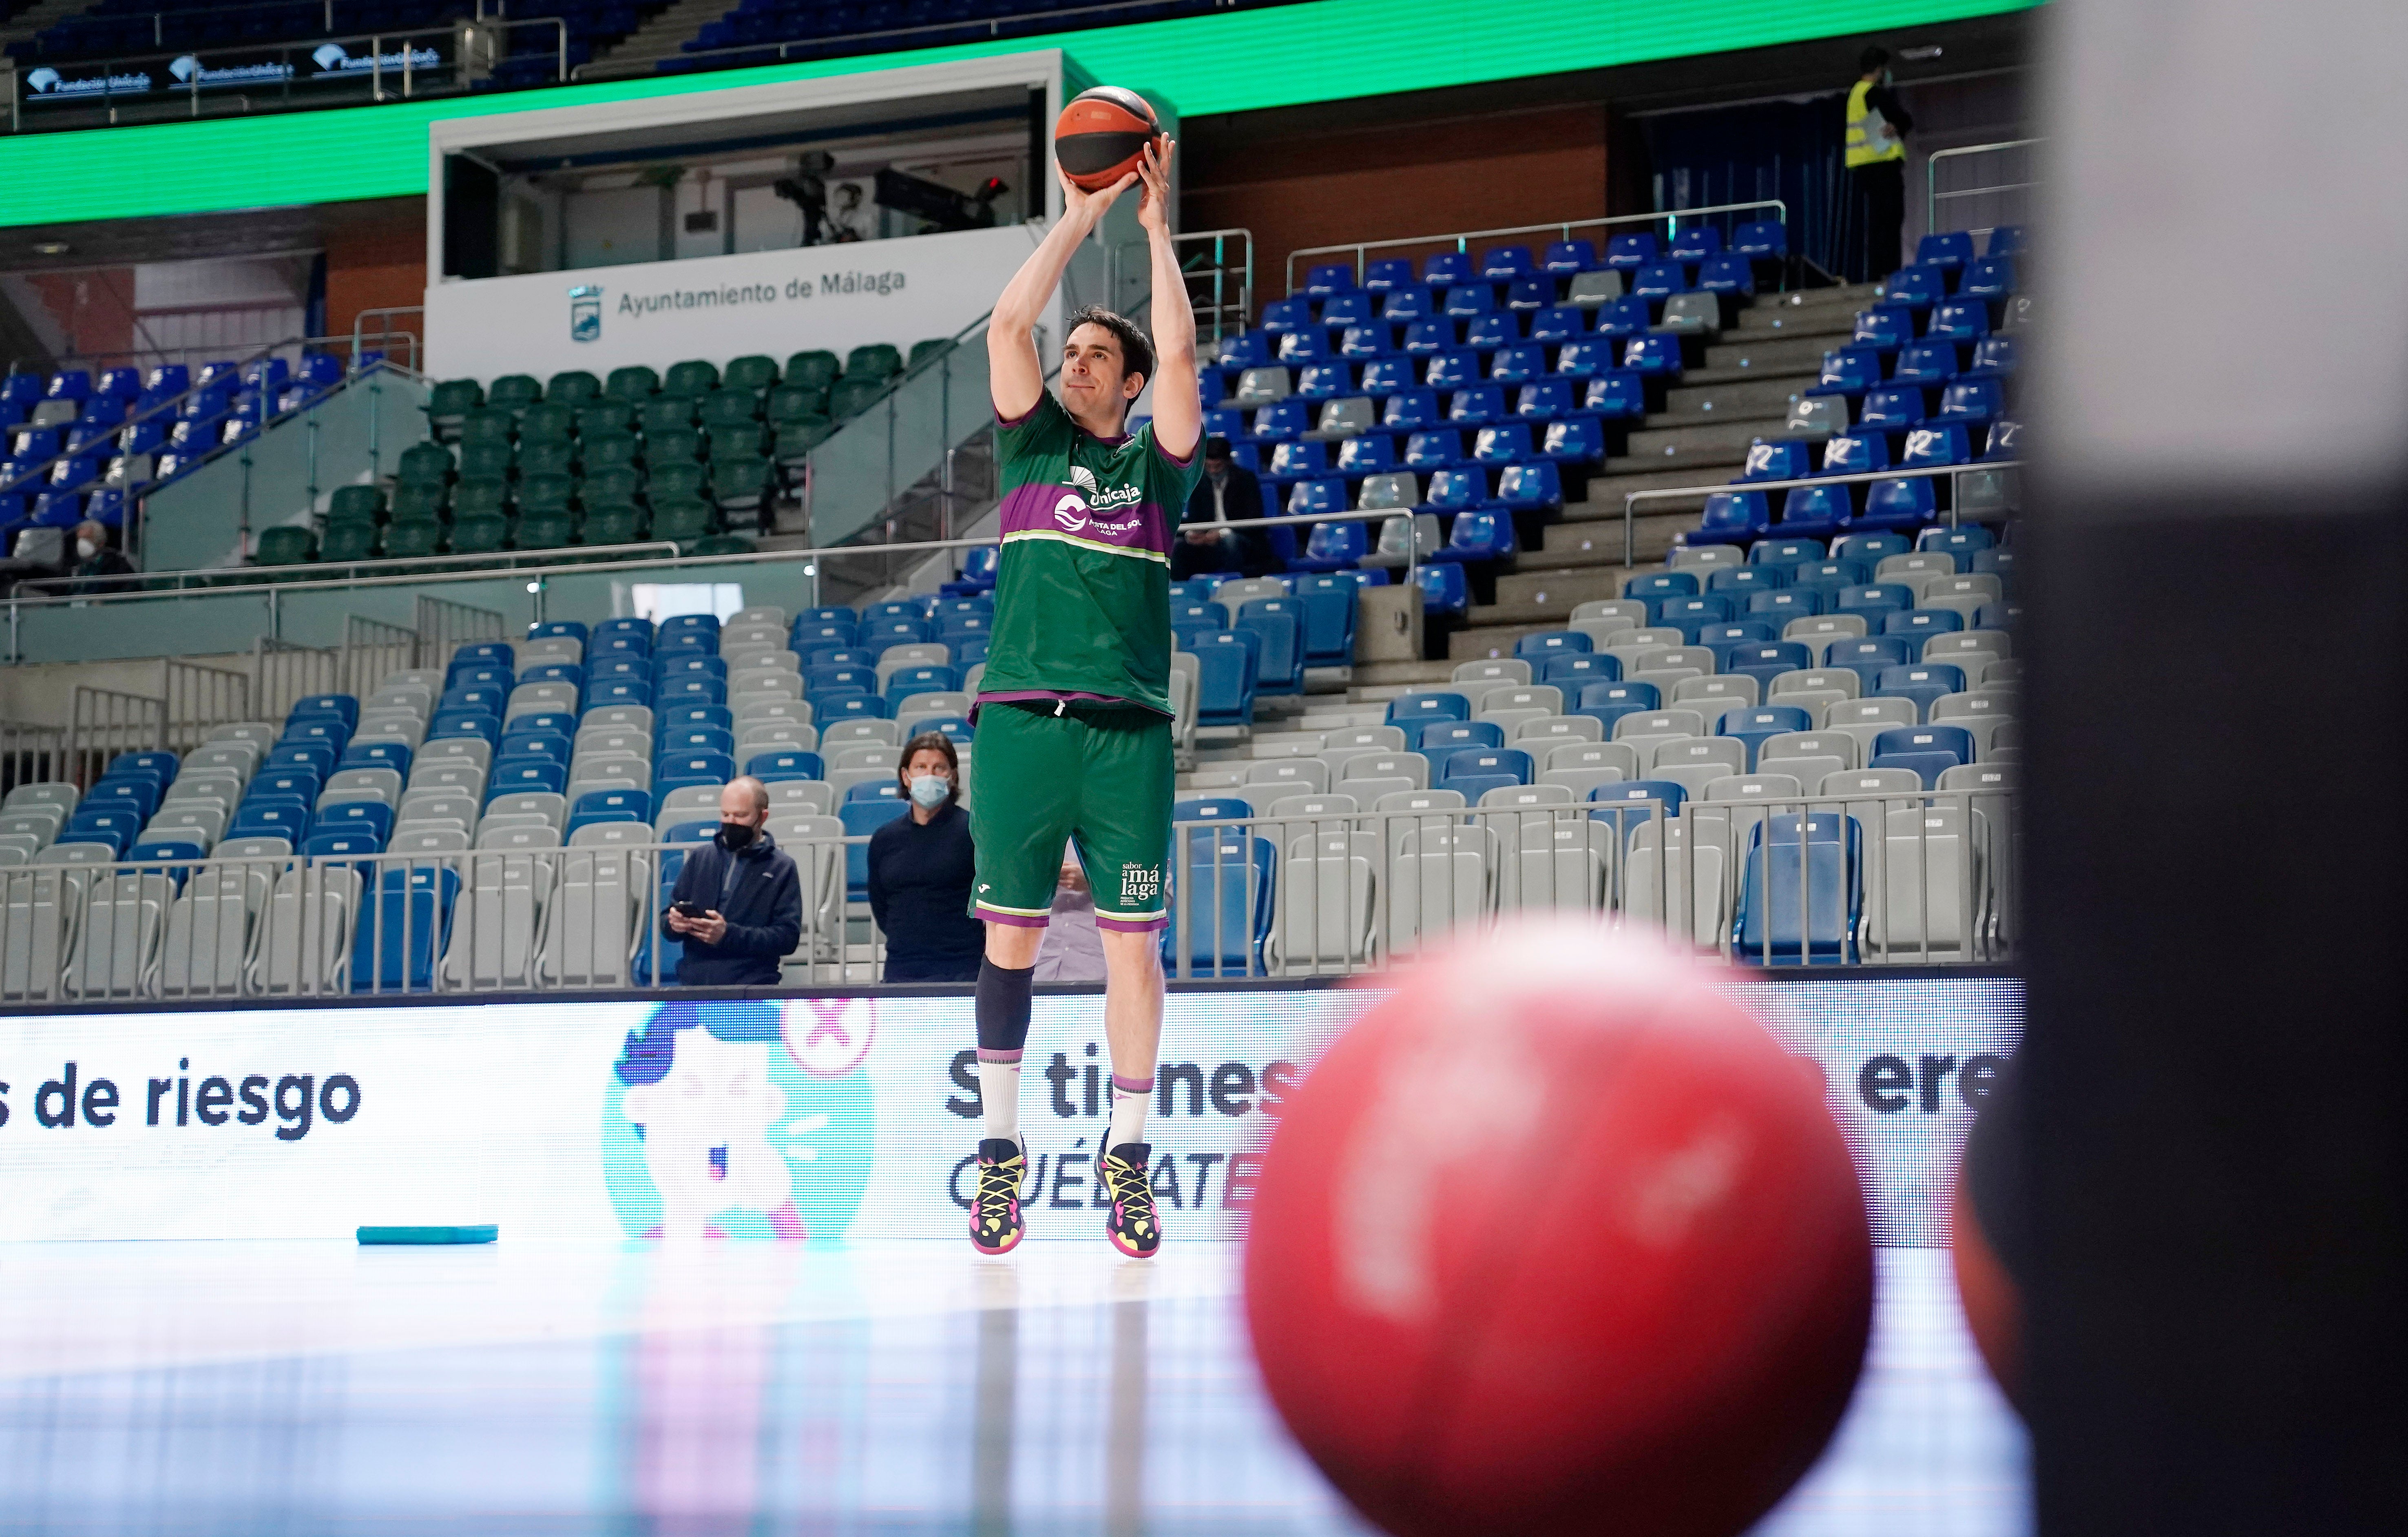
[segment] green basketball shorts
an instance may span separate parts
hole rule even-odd
[[[1175,772],[1170,719],[1142,708],[1069,703],[1057,714],[1052,701],[982,703],[976,726],[972,817],[976,871],[970,912],[978,919],[1019,927],[1044,927],[1055,892],[1066,841],[1072,843],[1092,888],[1099,928],[1145,932],[1167,925],[1163,875],[1170,837]]]

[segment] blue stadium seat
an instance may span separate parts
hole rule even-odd
[[[1493,352],[1521,341],[1520,330],[1515,317],[1508,313],[1492,311],[1471,318],[1463,330],[1462,344],[1476,351]]]
[[[1541,260],[1541,269],[1553,275],[1570,277],[1596,267],[1600,264],[1593,242],[1584,238],[1553,241],[1545,248]]]
[[[549,758],[526,756],[507,756],[496,759],[486,782],[487,801],[505,794],[536,792],[563,793],[566,788],[567,767]],[[655,789],[664,788],[656,772]]]
[[[1556,465],[1550,460],[1507,465],[1499,473],[1496,501],[1508,513],[1520,512],[1544,515],[1562,508],[1564,497]]]
[[[1816,539],[1829,538],[1848,524],[1853,504],[1847,488],[1840,486],[1809,486],[1793,488],[1784,495],[1781,519],[1775,530],[1785,536]]]
[[[1513,656],[1531,661],[1535,668],[1543,660],[1561,654],[1590,653],[1594,648],[1590,637],[1577,630],[1539,631],[1521,637],[1514,644]]]
[[[1973,344],[1968,365],[1961,378],[2000,379],[2013,375],[2016,366],[2016,341],[2014,336],[1992,336],[1984,338]]]
[[[1571,306],[1549,306],[1533,315],[1528,334],[1530,341],[1552,345],[1559,345],[1586,335],[1590,329],[1586,310]]]
[[[2012,557],[2011,552],[1995,551],[1996,536],[1988,529],[1977,524],[1967,524],[1956,527],[1926,529],[1916,541],[1915,547],[1918,552],[1951,553],[1973,561],[1972,569],[1978,571],[1996,571],[2005,569]],[[1986,564],[1979,557],[1987,553],[1995,553],[1999,558]]]
[[[1801,480],[1811,473],[1808,445],[1797,439],[1770,440],[1759,438],[1752,440],[1746,454],[1739,481]]]
[[[1556,373],[1570,378],[1594,378],[1611,373],[1614,366],[1614,342],[1608,338],[1592,337],[1568,342],[1561,347],[1557,355]]]
[[[1475,383],[1480,377],[1477,354],[1469,350],[1453,350],[1431,355],[1425,366],[1422,381],[1432,390],[1455,390]]]
[[[1610,740],[1616,721],[1627,714],[1649,712],[1661,708],[1660,691],[1654,684],[1641,682],[1600,682],[1582,684],[1571,713],[1590,716],[1600,721],[1606,737]]]
[[[570,810],[564,832],[564,842],[571,841],[581,826],[605,822],[634,822],[649,825],[652,819],[652,798],[648,791],[637,789],[608,789],[592,791],[580,796]]]
[[[1918,385],[1878,388],[1869,391],[1864,397],[1855,430],[1889,432],[1909,430],[1923,421],[1925,416],[1924,393]]]
[[[847,798],[835,809],[847,838],[865,838],[882,826],[910,812],[910,802],[891,796],[858,799]],[[867,900],[867,846],[866,841],[846,845],[847,890],[848,900]]]
[[[1779,260],[1787,258],[1788,252],[1785,225],[1779,221],[1766,220],[1742,224],[1734,234],[1730,244],[1733,251],[1755,260]]]
[[[1479,427],[1475,432],[1472,457],[1475,462],[1486,465],[1518,464],[1535,457],[1527,424],[1512,422]]]
[[[1462,460],[1462,446],[1460,433],[1451,428],[1438,428],[1410,434],[1404,461],[1407,467],[1418,471],[1433,470],[1459,464]]]
[[[1830,552],[1832,557],[1858,562],[1868,569],[1876,568],[1880,561],[1891,555],[1909,552],[1913,547],[1901,534],[1891,531],[1852,533],[1835,541]]]
[[[1315,325],[1311,301],[1305,294],[1292,294],[1266,305],[1261,315],[1262,328],[1275,335],[1282,335]]]
[[[1759,541],[1749,552],[1751,563],[1794,567],[1809,564],[1824,559],[1827,552],[1820,540],[1805,538],[1785,537]]]
[[[1971,233],[1955,232],[1925,235],[1918,243],[1915,260],[1917,266],[1931,266],[1953,271],[1963,267],[1975,258]]]
[[[1386,291],[1381,306],[1381,318],[1391,323],[1405,323],[1429,320],[1438,313],[1438,299],[1429,286],[1416,283],[1396,287]]]
[[[1859,675],[1861,691],[1869,696],[1877,685],[1883,673],[1893,668],[1909,666],[1914,658],[1914,648],[1900,637],[1873,637],[1865,639],[1834,640],[1826,651],[1826,668],[1853,669]]]
[[[1369,552],[1369,539],[1364,524],[1357,522],[1314,524],[1308,540],[1305,554],[1289,564],[1292,569],[1312,572],[1332,572],[1353,568]]]
[[[1198,663],[1197,719],[1199,725],[1212,726],[1251,724],[1256,690],[1259,638],[1252,633],[1223,630],[1197,633],[1193,648]]]
[[[1753,828],[1740,875],[1740,892],[1733,921],[1732,955],[1742,964],[1799,965],[1853,964],[1856,957],[1856,939],[1862,900],[1862,839],[1858,819],[1827,811],[1770,814]]]
[[[1484,721],[1435,721],[1415,729],[1408,728],[1412,749],[1429,761],[1432,779],[1435,783],[1447,760],[1456,752],[1500,748],[1503,744],[1502,727],[1496,723]]]
[[[1173,823],[1250,820],[1256,814],[1249,801],[1238,797],[1206,797],[1175,801],[1172,811]]]
[[[1450,753],[1433,787],[1457,790],[1467,801],[1474,803],[1488,790],[1531,783],[1533,771],[1528,753],[1513,748],[1481,748]]]
[[[1960,296],[1993,301],[2002,301],[2011,296],[2016,288],[2014,266],[2012,256],[1993,254],[1971,262],[1964,270],[1957,288]]]
[[[1188,838],[1170,923],[1161,941],[1165,965],[1169,973],[1210,977],[1258,975],[1263,971],[1262,948],[1271,927],[1277,852],[1270,840],[1233,829],[1197,829]],[[1193,933],[1181,932],[1182,917]]]
[[[1284,696],[1301,693],[1303,681],[1302,609],[1294,598],[1263,598],[1244,601],[1231,625],[1233,631],[1251,634],[1255,638],[1256,692],[1261,695]]]
[[[1937,421],[1943,424],[1971,427],[1986,424],[2000,415],[2004,408],[2003,392],[1998,381],[1990,378],[1956,380],[1942,389]]]
[[[1375,304],[1373,295],[1367,292],[1351,288],[1343,292],[1332,291],[1324,296],[1319,314],[1319,323],[1325,329],[1339,330],[1369,324],[1375,319]]]
[[[1918,313],[1927,311],[1948,294],[1948,273],[1943,267],[1916,265],[1902,268],[1891,276],[1884,285],[1882,303]]]
[[[1463,569],[1458,564],[1424,564],[1416,569],[1416,579],[1423,590],[1425,613],[1457,618],[1467,616],[1469,605],[1469,583]]]
[[[1426,556],[1431,563],[1481,564],[1510,558],[1516,553],[1513,526],[1511,518],[1482,510],[1469,510],[1456,513],[1447,542]]]
[[[1660,247],[1656,237],[1651,232],[1642,231],[1610,237],[1603,266],[1611,269],[1633,272],[1660,260]]]
[[[1534,659],[1539,681],[1562,687],[1568,698],[1576,698],[1580,688],[1591,682],[1618,682],[1623,676],[1619,658],[1610,653],[1568,651],[1549,653],[1543,659]]]
[[[1874,481],[1869,490],[1864,510],[1852,520],[1852,526],[1873,528],[1916,528],[1931,522],[1937,515],[1936,496],[1929,477]]]
[[[1723,673],[1756,677],[1763,687],[1769,689],[1772,680],[1786,671],[1810,668],[1813,665],[1810,649],[1801,643],[1791,641],[1764,641],[1734,648],[1722,669]]]
[[[1624,583],[1622,596],[1627,598],[1649,599],[1697,596],[1700,590],[1697,576],[1692,571],[1682,570],[1641,574],[1627,579]]]
[[[1813,730],[1815,722],[1807,711],[1799,707],[1775,705],[1726,710],[1717,725],[1717,735],[1742,741],[1746,754],[1746,772],[1757,772],[1757,756],[1764,742],[1780,734]]]
[[[1286,398],[1258,409],[1254,416],[1251,435],[1257,442],[1282,442],[1297,438],[1312,427],[1312,408],[1301,399]]]
[[[373,839],[380,852],[390,837],[395,821],[394,809],[379,801],[339,801],[324,807],[316,812],[312,825],[313,836],[330,831],[363,834]]]
[[[1985,245],[1985,254],[1992,257],[2019,254],[2028,248],[2024,225],[2003,224],[1992,228]]]
[[[1875,737],[1867,767],[1873,768],[1907,768],[1922,776],[1924,789],[1936,789],[1939,777],[1948,769],[1973,761],[1973,745],[1970,733],[1961,727],[1946,725],[1930,725],[1883,731]]]
[[[1434,254],[1425,259],[1420,280],[1429,287],[1437,288],[1471,283],[1477,275],[1469,252],[1457,251]]]
[[[1392,431],[1412,432],[1436,425],[1442,420],[1434,391],[1409,387],[1387,395],[1382,421],[1383,426]]]
[[[1872,583],[1849,586],[1842,590],[1833,611],[1840,613],[1856,613],[1866,616],[1869,624],[1876,622],[1879,616],[1894,611],[1903,611],[1914,607],[1914,596],[1913,589],[1898,583]]]
[[[1455,391],[1448,400],[1447,422],[1458,426],[1476,426],[1495,421],[1505,414],[1502,387],[1493,384],[1481,384]]]
[[[1707,258],[1700,266],[1697,288],[1709,293],[1744,296],[1753,295],[1756,290],[1754,265],[1748,256],[1736,252],[1722,252]]]
[[[1531,382],[1547,373],[1546,348],[1541,342],[1525,341],[1498,347],[1493,356],[1489,371],[1489,378],[1499,385],[1516,386]]]
[[[1389,328],[1385,323],[1370,323],[1345,328],[1341,335],[1339,350],[1340,358],[1354,361],[1368,361],[1390,355],[1396,349]]]
[[[1326,333],[1316,325],[1307,329],[1291,331],[1282,336],[1277,354],[1278,363],[1291,366],[1327,361],[1334,356]]]
[[[1879,386],[1883,379],[1881,356],[1870,349],[1849,347],[1825,352],[1818,381],[1805,392],[1810,395],[1828,395],[1858,396]]]
[[[1369,262],[1362,281],[1367,290],[1384,293],[1401,286],[1411,286],[1415,280],[1412,263],[1407,258],[1386,258]]]
[[[1944,341],[1923,341],[1909,345],[1900,352],[1891,376],[1893,383],[1928,388],[1942,385],[1956,376],[1957,368],[1955,344]]]
[[[1353,267],[1348,264],[1324,264],[1308,268],[1303,293],[1313,297],[1323,298],[1355,289],[1356,281]]]
[[[1744,544],[1766,534],[1770,523],[1765,495],[1759,492],[1713,492],[1707,496],[1703,517],[1698,528],[1687,535],[1683,542],[1689,545]]]
[[[1479,276],[1491,281],[1506,281],[1527,277],[1538,269],[1528,247],[1521,245],[1507,245],[1491,248],[1482,253],[1479,264]]]
[[[1928,720],[1930,704],[1946,695],[1964,691],[1966,685],[1962,669],[1953,665],[1918,663],[1884,668],[1876,676],[1873,687],[1867,691],[1870,697],[1908,698],[1915,702],[1920,714]],[[1919,641],[1908,641],[1912,649],[1920,651]],[[1970,750],[1960,761],[1971,761]]]
[[[1914,323],[1912,314],[1903,309],[1882,306],[1857,312],[1850,347],[1880,352],[1898,352],[1914,338]]]
[[[1648,266],[1640,269],[1632,280],[1631,294],[1643,299],[1663,299],[1688,290],[1687,271],[1679,262],[1667,262]]]
[[[1694,224],[1674,232],[1667,249],[1667,256],[1673,261],[1695,265],[1722,252],[1724,246],[1721,229],[1710,224]]]
[[[1688,793],[1675,782],[1642,779],[1596,786],[1590,793],[1590,819],[1612,826],[1620,840],[1627,845],[1637,829],[1660,814],[1677,818]]]
[[[1406,725],[1410,734],[1414,725],[1434,721],[1469,721],[1471,711],[1469,699],[1461,694],[1442,691],[1409,693],[1390,700],[1384,713],[1385,723]]]
[[[1559,466],[1578,466],[1595,468],[1602,466],[1606,453],[1603,434],[1597,421],[1585,416],[1550,422],[1545,430],[1541,451],[1547,459]]]
[[[736,777],[732,755],[724,752],[699,752],[666,754],[656,760],[652,787],[655,797],[665,797],[669,790],[689,785],[720,785]]]
[[[451,925],[461,883],[458,871],[449,868],[420,867],[412,869],[395,867],[383,869],[375,882],[376,892],[355,922],[350,982],[354,993],[430,990],[435,958],[448,947]]]
[[[1677,377],[1684,370],[1679,338],[1665,333],[1630,338],[1626,345],[1622,362],[1623,367],[1639,373]]]
[[[1647,299],[1635,295],[1624,295],[1609,301],[1597,311],[1592,330],[1598,338],[1620,341],[1646,333],[1652,327],[1653,316]]]
[[[1989,318],[1986,304],[1978,300],[1955,299],[1942,302],[1934,307],[1925,335],[1929,339],[1972,344],[1989,333]]]

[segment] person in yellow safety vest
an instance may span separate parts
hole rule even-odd
[[[1900,230],[1904,215],[1904,136],[1914,125],[1891,84],[1886,50],[1871,45],[1860,55],[1860,78],[1847,95],[1844,161],[1864,221],[1865,280],[1885,279],[1901,266]]]

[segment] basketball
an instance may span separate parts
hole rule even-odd
[[[1336,1042],[1287,1102],[1261,1168],[1244,1263],[1247,1317],[1267,1392],[1305,1451],[1360,1512],[1398,1537],[1613,1531],[1619,1537],[1729,1537],[1769,1510],[1817,1458],[1847,1406],[1868,1341],[1873,1281],[1868,1218],[1852,1157],[1813,1084],[1757,1023],[1684,962],[1577,920],[1503,928],[1412,970]]]
[[[1145,146],[1161,132],[1154,110],[1140,94],[1123,88],[1105,86],[1085,91],[1069,102],[1057,121],[1054,141],[1057,162],[1072,183],[1088,192],[1105,190],[1140,166]]]
[[[2006,1143],[2013,1110],[2011,1079],[2001,1079],[1970,1133],[1955,1184],[1949,1232],[1956,1286],[1966,1321],[1993,1380],[2019,1413],[2024,1411],[2023,1306],[2020,1287],[2007,1259],[2020,1251],[2017,1225],[2021,1194],[2020,1175]]]

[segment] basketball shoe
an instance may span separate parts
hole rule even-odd
[[[1025,1232],[1020,1208],[1020,1196],[1027,1170],[1025,1142],[1019,1139],[982,1139],[977,1149],[978,1175],[970,1216],[970,1236],[980,1253],[992,1256],[1004,1254],[1015,1247]]]
[[[1162,1234],[1150,1181],[1151,1145],[1144,1143],[1125,1143],[1105,1155],[1098,1162],[1103,1181],[1112,1202],[1106,1230],[1113,1245],[1131,1257],[1151,1257],[1158,1249]]]

